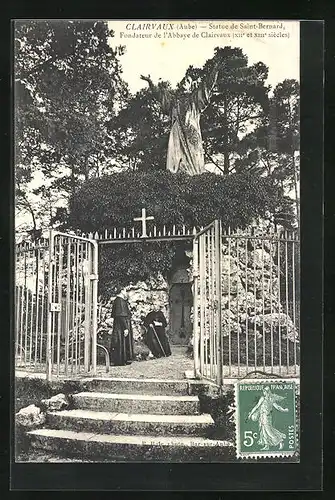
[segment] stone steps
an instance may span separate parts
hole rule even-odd
[[[96,378],[85,382],[88,391],[130,394],[134,394],[175,395],[188,395],[190,390],[190,384],[185,380],[170,380],[166,379],[162,380],[156,379],[108,378]]]
[[[83,432],[76,432],[68,430],[48,429],[41,429],[28,432],[33,447],[55,452],[60,450],[68,456],[79,456],[86,457],[88,461],[98,461],[106,457],[112,460],[128,462],[133,461],[150,461],[154,460],[168,462],[175,461],[185,462],[202,461],[213,462],[228,461],[234,457],[234,447],[231,442],[227,441],[209,439],[202,437],[168,436],[114,435]]]
[[[74,404],[76,408],[86,409],[98,411],[106,411],[124,413],[136,413],[163,414],[196,415],[200,413],[200,404],[198,396],[171,396],[159,395],[137,394],[118,394],[102,392],[81,392],[72,396]]]
[[[199,396],[206,385],[195,382],[194,391],[190,387],[190,380],[125,379],[97,379],[85,380],[84,392],[72,394],[72,407],[66,410],[47,412],[46,428],[34,430],[27,433],[31,444],[36,449],[41,449],[66,457],[81,457],[83,461],[98,461],[123,462],[134,461],[219,462],[229,461],[234,455],[234,447],[231,442],[208,438],[216,426],[210,414],[201,414]]]
[[[149,379],[127,378],[95,378],[85,380],[85,390],[96,392],[105,392],[119,394],[134,394],[171,395],[196,395],[204,392],[209,389],[207,388],[216,389],[210,382],[206,383],[195,379],[191,380],[161,379]]]
[[[208,435],[214,423],[213,419],[209,414],[191,415],[138,414],[120,413],[112,412],[94,411],[79,409],[67,410],[50,412],[47,417],[47,426],[53,429],[92,432],[103,434],[113,434],[120,435],[124,434],[162,436],[191,435],[203,436]]]

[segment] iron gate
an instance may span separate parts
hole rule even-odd
[[[75,375],[81,373],[96,373],[97,327],[98,246],[94,239],[76,236],[51,230],[48,240],[17,245],[16,252],[16,333],[15,344],[16,366],[33,372],[46,371],[47,379],[62,375]]]
[[[300,251],[299,240],[294,231],[264,232],[258,229],[244,232],[237,230],[233,234],[230,230],[223,232],[220,221],[214,221],[197,234],[194,239],[194,303],[193,322],[194,366],[196,375],[221,385],[228,379],[239,379],[257,373],[262,376],[298,377],[300,362],[300,283],[299,279],[300,261]]]
[[[195,371],[196,375],[213,381],[221,385],[222,377],[222,355],[221,314],[221,266],[220,251],[221,247],[220,234],[220,222],[216,220],[202,230],[195,236],[193,252],[194,258],[194,309],[193,313],[194,345],[194,357]]]

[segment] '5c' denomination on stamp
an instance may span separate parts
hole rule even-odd
[[[235,388],[236,408],[236,435],[237,457],[242,458],[254,458],[284,456],[288,457],[297,455],[298,445],[298,435],[296,411],[296,400],[297,386],[295,381],[281,380],[251,380],[237,383]]]

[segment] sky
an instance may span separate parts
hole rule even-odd
[[[164,30],[151,29],[131,29],[129,21],[108,21],[109,28],[115,32],[115,36],[110,39],[111,46],[126,45],[126,54],[121,57],[121,63],[123,70],[123,78],[128,83],[130,90],[134,93],[144,87],[146,83],[140,79],[140,74],[150,75],[155,83],[160,78],[170,81],[174,87],[183,77],[188,66],[202,67],[207,59],[213,57],[215,47],[222,46],[240,47],[247,56],[250,64],[261,61],[269,67],[269,75],[267,83],[273,86],[287,78],[299,80],[299,60],[300,44],[299,21],[283,21],[284,29],[258,29],[258,21],[249,21],[234,21],[239,27],[241,22],[244,26],[256,24],[257,28],[244,28],[233,31],[241,34],[242,38],[219,38],[201,37],[182,40],[178,39],[134,38],[124,38],[121,33],[126,34],[142,34],[153,33]],[[198,32],[216,33],[223,32],[232,35],[232,29],[210,29],[208,21],[198,21]],[[136,26],[148,23],[158,24],[166,21],[142,21],[130,21]],[[214,24],[222,26],[226,25],[231,26],[231,21],[210,21]],[[272,37],[266,36],[274,32],[285,33],[288,37],[278,36]],[[258,38],[254,38],[256,32],[265,35]],[[252,38],[247,37],[247,33],[254,33]],[[275,23],[275,21],[261,21],[265,23]],[[204,26],[203,30],[199,29],[199,25]],[[183,32],[193,33],[193,30]]]

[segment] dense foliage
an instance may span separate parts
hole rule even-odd
[[[48,20],[16,21],[15,28],[15,101],[16,105],[15,122],[17,207],[31,213],[34,229],[40,227],[43,215],[49,214],[47,224],[51,223],[55,214],[54,206],[62,198],[75,191],[80,179],[99,174],[103,167],[107,168],[113,157],[113,138],[109,136],[106,124],[116,113],[127,97],[127,87],[121,76],[120,58],[125,50],[122,46],[112,50],[108,39],[114,36],[105,22]],[[29,183],[34,179],[35,174],[42,180],[31,188]]]
[[[205,173],[199,176],[189,176],[185,174],[175,174],[165,171],[160,173],[154,172],[124,172],[91,179],[84,184],[70,200],[68,224],[72,229],[79,228],[83,231],[93,231],[118,227],[125,227],[129,230],[133,225],[133,218],[139,216],[142,207],[146,207],[148,213],[154,216],[157,225],[184,224],[189,227],[208,224],[215,218],[220,218],[224,226],[245,227],[254,217],[265,216],[267,211],[272,211],[278,201],[279,191],[273,189],[268,179],[259,177],[253,173],[243,174],[233,174],[229,176],[220,176],[210,173]]]
[[[65,226],[74,230],[78,228],[85,232],[111,230],[113,227],[131,229],[134,225],[133,219],[140,215],[142,207],[146,207],[148,215],[154,215],[157,227],[185,224],[188,228],[203,226],[217,218],[221,219],[224,227],[242,228],[258,217],[265,217],[268,212],[273,212],[281,195],[280,191],[272,188],[268,178],[260,178],[253,173],[222,176],[209,173],[191,177],[184,174],[173,174],[166,171],[158,172],[127,172],[91,179],[84,184],[70,200],[68,219]],[[171,267],[175,248],[172,243],[141,244],[116,245],[111,248],[101,248],[101,284],[102,288],[111,282],[115,284],[120,279],[123,283],[145,278],[159,271],[166,275]],[[136,227],[140,230],[140,222],[135,222]]]

